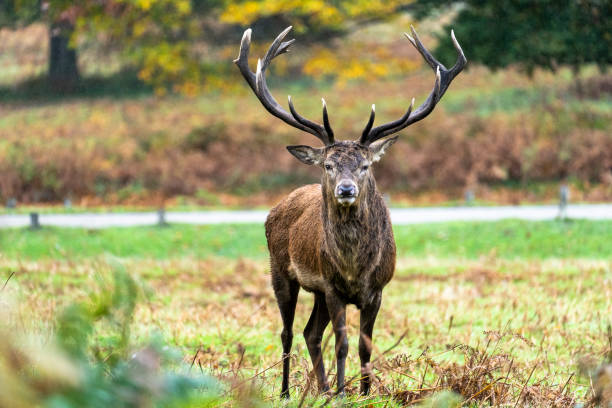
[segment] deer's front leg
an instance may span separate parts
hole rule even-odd
[[[382,293],[378,292],[370,303],[363,307],[360,314],[360,328],[359,349],[359,353],[361,364],[361,384],[360,389],[361,393],[365,395],[369,393],[371,383],[372,371],[370,361],[372,350],[372,335],[375,322],[381,303]]]
[[[315,293],[315,301],[313,311],[304,331],[304,336],[313,365],[313,369],[316,375],[320,392],[329,392],[329,385],[326,377],[321,348],[321,343],[323,334],[330,320],[324,294],[320,293]]]
[[[344,395],[344,389],[345,365],[348,352],[348,342],[346,326],[346,305],[333,291],[329,291],[326,295],[326,301],[335,336],[337,369],[337,391],[339,395]]]

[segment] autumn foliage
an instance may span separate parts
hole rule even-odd
[[[95,197],[106,202],[128,202],[152,197],[201,196],[204,203],[213,204],[206,193],[230,192],[236,194],[283,191],[318,178],[319,170],[298,164],[285,150],[284,145],[295,143],[317,144],[309,135],[301,135],[262,112],[256,100],[245,93],[239,96],[219,96],[217,100],[169,98],[140,100],[102,100],[85,104],[77,102],[39,108],[27,115],[17,109],[7,113],[0,128],[0,189],[3,201],[13,196],[27,202],[61,200],[65,197]],[[444,101],[431,118],[404,131],[400,141],[374,170],[384,191],[417,192],[440,189],[461,195],[466,187],[503,184],[512,185],[556,181],[566,177],[583,185],[596,184],[606,186],[594,199],[609,198],[612,181],[612,140],[610,136],[610,113],[597,108],[596,99],[577,106],[570,86],[557,90],[558,95],[524,110],[510,113],[498,111],[484,117],[478,111],[483,108],[471,98]],[[363,100],[401,100],[402,89],[428,89],[429,74],[400,81],[380,82],[368,86],[345,88],[329,101],[330,111],[339,138],[355,137],[361,132],[367,113],[367,105]],[[315,96],[304,93],[296,97],[312,118],[318,110]],[[384,103],[380,110],[380,116],[391,118],[401,115],[404,105]],[[587,83],[600,91],[611,80],[607,77],[595,77]],[[464,86],[486,74],[483,70],[466,73]],[[491,103],[488,96],[478,100],[482,104]],[[370,88],[370,94],[363,95],[363,88]]]
[[[355,139],[363,129],[371,103],[376,103],[378,124],[401,117],[413,95],[419,103],[431,90],[434,75],[421,69],[422,59],[401,35],[415,19],[399,11],[411,1],[303,1],[253,0],[228,2],[175,0],[108,0],[82,2],[70,11],[74,24],[73,45],[78,48],[82,76],[99,75],[110,84],[125,67],[133,69],[135,81],[147,83],[144,94],[103,94],[92,97],[86,81],[83,93],[72,99],[58,99],[57,94],[29,98],[29,88],[16,83],[40,74],[48,51],[47,30],[39,24],[21,30],[0,32],[0,82],[5,84],[0,90],[0,203],[15,197],[21,202],[57,202],[69,197],[90,202],[129,203],[191,195],[203,204],[216,204],[220,195],[250,196],[256,193],[276,194],[318,179],[319,170],[298,164],[283,147],[292,143],[316,144],[308,135],[301,135],[268,115],[249,91],[232,63],[243,28],[253,26],[252,69],[279,28],[293,23],[297,42],[288,56],[276,59],[270,77],[271,90],[282,104],[290,93],[299,111],[318,120],[320,97],[325,95],[338,139]],[[471,62],[429,118],[405,130],[387,157],[375,169],[381,189],[397,194],[443,191],[448,197],[462,197],[465,189],[546,185],[567,179],[585,193],[585,200],[603,200],[612,198],[611,77],[590,69],[580,82],[566,68],[552,74],[536,71],[531,79],[512,68],[495,74]],[[435,33],[449,18],[443,15],[439,21],[419,23],[424,42],[435,48]],[[67,7],[71,2],[56,0],[49,2],[50,12]],[[470,61],[470,38],[459,37]],[[7,22],[7,8],[0,8],[0,25]],[[28,22],[44,17],[28,15],[19,17]]]

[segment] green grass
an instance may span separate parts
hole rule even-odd
[[[576,370],[578,359],[586,356],[599,363],[608,351],[606,329],[612,309],[610,272],[611,262],[586,260],[524,260],[512,261],[489,258],[478,260],[415,258],[399,260],[396,276],[385,289],[383,302],[374,333],[375,372],[380,381],[375,388],[373,399],[384,402],[395,392],[434,386],[441,373],[458,371],[482,385],[457,389],[467,398],[483,387],[481,368],[467,368],[465,355],[457,345],[467,345],[483,352],[483,360],[494,362],[494,378],[505,378],[511,366],[509,399],[514,402],[529,377],[529,385],[540,384],[533,392],[541,396],[556,392]],[[129,349],[136,350],[156,330],[167,343],[180,351],[187,365],[196,358],[198,363],[193,371],[212,374],[229,384],[245,382],[247,389],[268,403],[261,406],[282,406],[278,399],[280,383],[280,341],[281,321],[271,288],[266,261],[182,258],[154,260],[129,259],[121,262],[145,294],[134,313]],[[17,328],[47,336],[53,331],[56,314],[66,305],[78,300],[88,302],[99,278],[111,276],[116,260],[103,259],[26,261],[6,257],[0,259],[0,285],[12,274],[1,294],[17,300],[12,315]],[[309,388],[307,377],[310,364],[302,333],[312,307],[312,296],[302,291],[296,314],[291,383],[293,398],[289,406],[297,406],[301,394]],[[348,379],[359,373],[358,352],[359,314],[355,307],[347,309],[349,344]],[[574,374],[566,389],[575,398],[584,399],[590,390],[588,378]],[[354,381],[349,389],[348,406],[364,406],[365,401],[356,394]],[[325,350],[325,362],[333,377],[333,339]],[[108,328],[101,326],[93,342],[104,349]],[[229,406],[237,406],[244,396],[238,393],[226,397]],[[549,402],[526,404],[532,406],[551,406]],[[308,396],[306,407],[316,401]],[[395,346],[391,352],[383,355],[383,351]]]
[[[374,334],[376,384],[373,400],[383,405],[397,392],[413,392],[436,385],[442,375],[471,379],[456,387],[467,399],[490,383],[479,366],[470,366],[466,354],[470,349],[480,352],[483,364],[492,364],[494,378],[510,378],[496,383],[507,387],[511,406],[519,398],[526,383],[530,386],[528,395],[544,400],[530,400],[528,406],[551,406],[550,399],[571,376],[566,388],[568,399],[586,400],[590,394],[589,378],[578,374],[577,361],[585,359],[596,365],[609,353],[607,327],[612,309],[612,245],[612,221],[529,222],[510,220],[491,223],[446,223],[395,227],[399,258],[394,278],[384,290],[384,298]],[[222,396],[229,406],[239,405],[247,396],[263,402],[262,406],[282,406],[277,397],[280,388],[281,322],[270,283],[263,225],[237,225],[148,227],[96,230],[47,228],[35,232],[27,229],[0,230],[0,301],[11,298],[8,323],[46,339],[54,330],[59,310],[75,301],[89,302],[97,281],[109,278],[119,263],[137,281],[140,303],[134,312],[129,350],[137,350],[155,332],[179,351],[186,365],[197,360],[195,371],[213,375],[226,385],[242,383],[246,388]],[[301,334],[312,307],[312,296],[302,291],[296,313],[291,383],[293,399],[287,406],[298,406],[300,396],[308,390],[309,357]],[[347,308],[349,342],[348,379],[358,375],[359,312],[355,307]],[[349,387],[348,406],[364,406],[365,400],[357,395],[353,384]],[[333,336],[325,352],[325,362],[333,380]],[[104,349],[109,331],[102,325],[92,342]],[[305,406],[324,403],[308,395]],[[382,352],[395,346],[387,355]]]
[[[566,90],[547,87],[530,87],[508,87],[492,90],[477,88],[458,91],[445,96],[445,108],[448,112],[457,114],[463,112],[470,111],[482,118],[487,118],[496,113],[501,112],[512,114],[528,111],[538,106],[549,105],[557,99],[563,99],[568,106],[573,111],[587,110],[601,115],[605,115],[612,111],[612,98],[604,97],[599,100],[585,100],[568,94]],[[608,123],[601,123],[600,127],[605,129]],[[595,121],[593,117],[588,119]]]
[[[263,258],[266,253],[263,225],[182,226],[161,227],[112,228],[101,230],[70,229],[64,228],[44,228],[38,231],[24,229],[0,230],[0,246],[5,256],[12,258],[34,259],[65,258],[81,258],[94,257],[105,253],[124,258],[132,257],[161,259],[191,256],[197,258],[206,258],[210,256],[229,257],[229,258],[244,257]]]
[[[508,220],[497,222],[486,223],[464,222],[394,227],[399,256],[430,256],[451,258],[455,257],[473,259],[485,255],[490,255],[505,259],[589,258],[594,259],[612,259],[612,221],[590,221],[580,220],[533,222],[514,220]]]
[[[211,257],[266,259],[267,251],[263,225],[256,224],[198,226],[176,225],[163,228],[156,227],[112,228],[101,230],[46,228],[36,231],[25,229],[0,230],[0,253],[8,258],[33,260],[44,259],[82,259],[107,253],[122,258],[162,259],[188,257],[203,259]],[[508,220],[488,223],[464,222],[400,226],[394,228],[399,257],[424,257],[474,259],[484,256],[490,256],[505,259],[540,259],[559,258],[612,259],[612,222],[575,220],[563,221],[532,222]]]

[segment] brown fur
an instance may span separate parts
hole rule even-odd
[[[396,252],[388,209],[377,189],[371,170],[360,172],[360,163],[373,161],[371,150],[354,142],[341,142],[325,148],[322,153],[323,161],[333,163],[336,168],[335,174],[324,173],[321,184],[307,185],[296,190],[271,210],[266,222],[266,235],[271,258],[271,272],[273,284],[285,326],[282,337],[284,353],[288,355],[291,345],[293,315],[299,287],[315,294],[315,308],[311,320],[320,324],[308,322],[305,335],[318,377],[320,389],[328,391],[327,380],[318,374],[324,374],[320,353],[321,334],[330,318],[324,315],[344,314],[345,304],[355,304],[363,313],[367,313],[365,325],[360,343],[360,354],[365,377],[362,382],[362,391],[367,393],[369,386],[369,359],[371,351],[371,330],[380,302],[382,288],[390,281],[394,272]],[[340,205],[334,195],[335,184],[339,177],[352,177],[360,188],[355,204],[348,206]],[[337,322],[332,319],[336,335],[339,372],[344,373],[345,344],[346,340],[344,317],[339,315]],[[284,373],[283,392],[289,394]],[[339,392],[344,387],[339,375]],[[321,312],[322,307],[329,310]]]

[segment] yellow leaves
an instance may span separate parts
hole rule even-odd
[[[136,0],[132,2],[139,10],[143,11],[148,12],[156,8],[161,9],[167,9],[167,7],[171,7],[176,10],[179,15],[186,15],[191,13],[191,4],[189,0]]]
[[[179,92],[190,96],[195,95],[201,91],[201,69],[197,60],[193,58],[188,42],[183,41],[172,43],[162,42],[154,46],[150,46],[143,51],[139,61],[141,67],[138,74],[139,79],[152,85],[157,95],[165,95],[169,89],[175,92]]]
[[[141,8],[143,10],[148,10],[151,8],[152,0],[138,0],[137,2],[137,6]]]
[[[299,32],[302,27],[304,19],[308,19],[308,25],[331,26],[338,26],[352,19],[390,16],[399,6],[409,4],[414,0],[344,0],[333,2],[321,0],[250,0],[240,3],[230,2],[221,15],[221,21],[234,24],[247,25],[263,17],[278,16],[282,15],[289,19]]]
[[[176,7],[179,14],[183,15],[187,15],[191,13],[191,5],[190,1],[186,0],[181,0],[176,3]]]
[[[185,81],[178,84],[173,85],[173,91],[190,97],[194,97],[198,95],[201,91],[201,84],[191,81]]]
[[[341,81],[345,81],[355,79],[367,78],[368,70],[365,63],[362,63],[358,61],[353,60],[339,72],[339,76]],[[369,66],[370,64],[366,64]]]
[[[146,24],[144,21],[140,20],[141,21],[136,21],[133,26],[132,31],[134,37],[140,37],[145,34],[146,28]]]
[[[315,78],[326,77],[333,77],[337,79],[340,85],[344,85],[346,82],[354,80],[373,80],[394,75],[404,74],[419,67],[419,63],[413,60],[395,57],[388,52],[383,51],[379,49],[373,50],[366,44],[362,49],[355,51],[355,47],[350,48],[350,53],[334,52],[326,48],[321,48],[315,51],[314,55],[304,64],[303,71],[305,74]],[[342,50],[342,47],[335,47],[336,50]],[[369,59],[366,58],[370,55]]]
[[[151,71],[150,67],[143,67],[138,73],[138,78],[141,80],[146,83],[150,81],[152,77],[152,69]]]
[[[207,90],[226,90],[236,86],[235,82],[227,77],[235,74],[235,70],[228,62],[236,56],[237,44],[233,44],[230,51],[201,37],[201,8],[192,9],[193,0],[114,0],[123,7],[118,7],[111,13],[95,8],[79,21],[79,29],[102,33],[109,42],[118,44],[126,61],[137,68],[139,79],[152,86],[159,95],[172,91],[192,95]],[[296,34],[308,36],[316,41],[325,41],[324,36],[329,33],[339,33],[364,19],[379,18],[393,14],[399,5],[408,3],[413,0],[340,0],[332,2],[321,0],[231,0],[212,7],[209,17],[218,19],[223,23],[247,25],[265,18],[280,18],[294,25]],[[334,53],[323,47],[312,48],[300,43],[300,58],[277,58],[272,67],[274,75],[283,76],[302,68],[304,73],[314,78],[327,77],[337,79],[341,84],[355,80],[368,80],[397,74],[415,68],[414,63],[392,55],[388,52],[381,54],[373,41],[365,45],[358,41],[347,41],[348,47],[334,47]],[[251,59],[262,55],[269,44],[258,36],[251,49]]]
[[[266,17],[281,16],[293,24],[296,34],[314,32],[319,33],[344,29],[347,23],[355,23],[360,19],[383,18],[392,16],[401,5],[409,4],[414,0],[343,0],[332,2],[321,0],[249,0],[239,3],[230,1],[220,17],[222,22],[247,26],[256,21]],[[342,84],[354,80],[371,80],[398,74],[415,69],[419,65],[412,61],[406,61],[404,57],[392,55],[389,51],[382,52],[376,47],[372,48],[372,44],[356,44],[352,41],[346,50],[334,45],[334,52],[322,47],[315,48],[310,58],[307,59],[302,68],[304,74],[315,78],[333,77]],[[273,66],[279,76],[288,71],[288,59],[278,58]],[[257,50],[252,49],[252,55]],[[340,56],[336,50],[340,50]]]
[[[343,17],[341,12],[336,7],[330,6],[327,2],[323,1],[305,1],[303,5],[300,9],[301,12],[305,14],[311,14],[318,23],[324,25],[335,25],[339,24],[343,21]]]
[[[372,64],[371,69],[372,75],[375,77],[383,77],[388,76],[389,72],[389,68],[387,64],[382,64],[378,63],[380,64]]]
[[[238,24],[247,25],[256,19],[260,9],[258,2],[254,1],[248,1],[241,4],[237,4],[233,3],[228,6],[225,11],[221,14],[220,18],[222,22],[233,24]]]
[[[244,25],[248,25],[261,18],[279,15],[285,16],[290,19],[298,31],[300,28],[300,19],[306,17],[310,19],[312,24],[323,25],[333,25],[340,24],[344,19],[342,13],[338,8],[323,0],[301,0],[297,1],[279,0],[252,0],[241,3],[232,3],[228,5],[221,15],[221,21],[227,23]]]
[[[303,67],[303,72],[310,76],[318,77],[336,74],[339,70],[341,64],[339,59],[330,50],[325,48],[316,53]]]
[[[389,14],[396,10],[399,6],[408,4],[412,2],[412,0],[353,0],[344,4],[344,9],[349,17],[353,18],[366,16],[370,18],[376,16],[384,16],[385,14]]]
[[[90,116],[88,122],[96,127],[103,127],[107,125],[109,121],[109,116],[100,111],[93,111]]]

